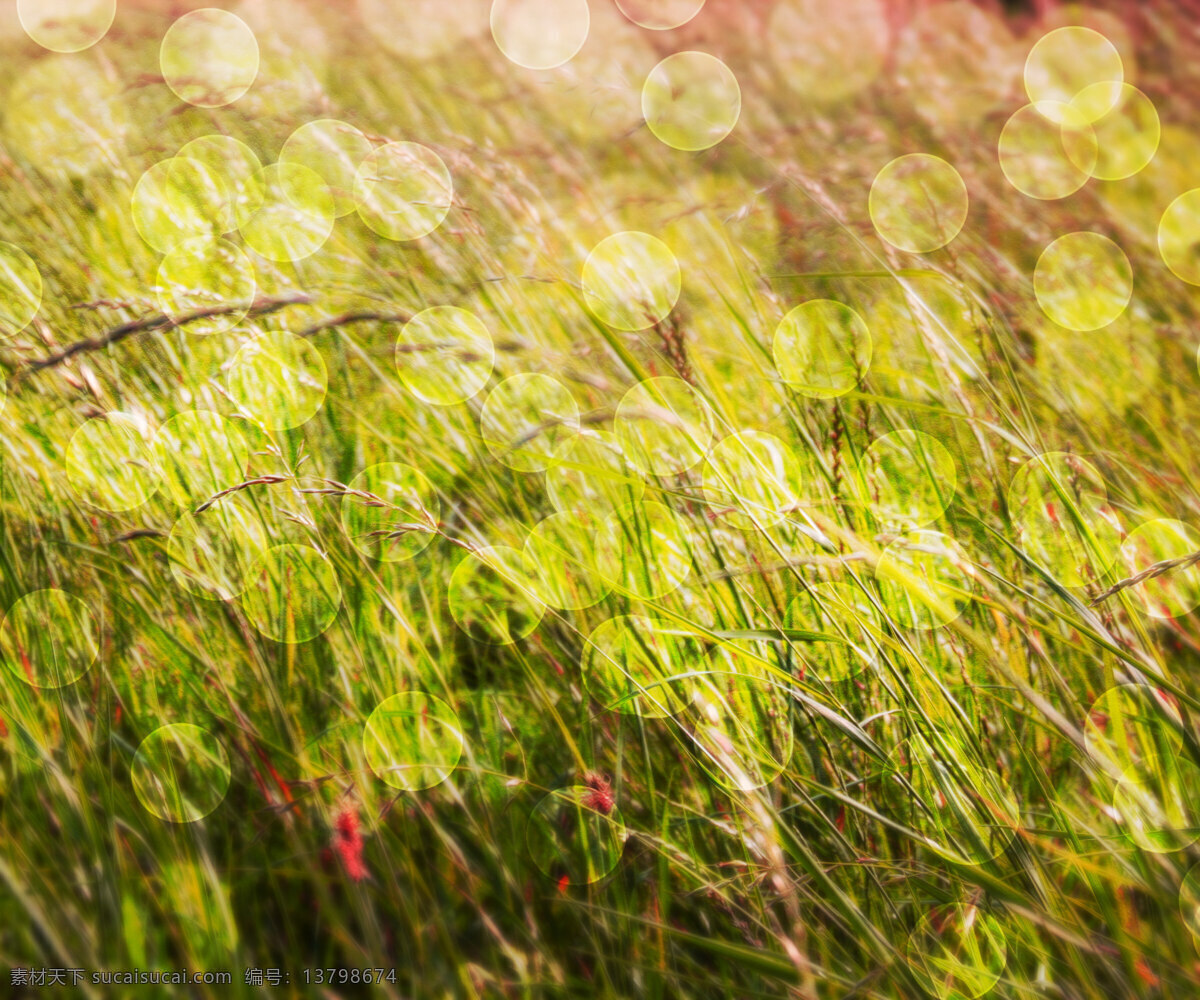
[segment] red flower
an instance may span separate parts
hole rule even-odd
[[[337,816],[333,846],[340,858],[347,877],[356,882],[362,881],[369,876],[362,857],[363,841],[359,828],[358,816],[353,809],[346,807]]]
[[[585,778],[585,785],[589,790],[582,798],[582,804],[587,808],[606,816],[612,812],[615,805],[615,798],[611,786],[611,779],[607,776],[594,773],[589,773]]]

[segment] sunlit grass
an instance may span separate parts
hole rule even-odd
[[[1184,532],[1145,522],[1200,523],[1191,293],[1156,248],[1157,217],[1190,184],[1175,146],[1130,181],[1092,183],[1063,201],[1034,202],[1007,183],[995,150],[1004,123],[1024,102],[1017,83],[965,124],[945,91],[881,82],[830,107],[802,102],[750,34],[704,39],[739,74],[742,119],[725,140],[698,154],[663,144],[619,94],[516,68],[483,36],[429,58],[405,58],[320,6],[264,4],[252,23],[263,54],[258,83],[228,109],[187,107],[153,74],[166,17],[130,8],[97,49],[60,57],[11,40],[0,80],[16,103],[5,119],[2,238],[30,255],[43,281],[36,295],[20,256],[5,252],[3,321],[15,328],[38,297],[37,318],[0,342],[8,386],[0,430],[0,783],[0,966],[231,970],[240,996],[244,968],[316,969],[396,969],[382,996],[430,996],[1185,997],[1197,991],[1195,860],[1196,573]],[[200,136],[226,135],[193,173],[272,162],[300,125],[344,119],[355,148],[419,142],[452,176],[414,211],[394,173],[284,199],[301,217],[314,198],[332,235],[309,255],[305,224],[222,234],[254,264],[253,294],[227,252],[172,273],[130,216],[142,174]],[[1073,232],[1100,232],[1120,246],[1135,274],[1129,307],[1098,333],[1068,332],[1043,314],[1033,276],[1044,247]],[[884,165],[908,151],[940,156],[962,177],[971,205],[952,239],[917,255],[875,232],[868,192]],[[1178,129],[1197,125],[1186,86],[1146,54],[1136,82]],[[590,41],[654,65],[656,43],[604,8]],[[1171,7],[1151,5],[1141,47],[1195,57]],[[806,334],[793,309],[827,299],[855,340]],[[173,187],[149,226],[186,224],[207,190]],[[608,236],[651,233],[646,258],[607,260]],[[32,629],[18,601],[55,590],[72,596]],[[1069,266],[1061,282],[1089,325],[1099,304]],[[362,871],[346,860],[347,814],[362,826]]]

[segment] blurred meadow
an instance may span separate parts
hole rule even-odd
[[[11,0],[0,5],[0,760],[0,982],[14,995],[197,997],[285,996],[1096,1000],[1200,997],[1200,627],[1200,507],[1196,288],[1200,281],[1200,37],[1191,3],[975,3],[964,0],[245,0],[212,8],[186,0]],[[106,970],[230,972],[228,985],[94,982]],[[37,986],[47,969],[83,970],[75,988]]]

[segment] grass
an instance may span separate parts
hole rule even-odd
[[[928,46],[1003,48],[1013,78],[973,80],[971,58],[905,76],[899,47],[875,84],[825,106],[793,90],[778,38],[716,29],[715,10],[676,34],[639,31],[598,3],[586,48],[561,70],[527,72],[507,61],[484,33],[430,59],[404,55],[388,25],[313,3],[247,5],[263,61],[247,96],[216,110],[182,105],[157,74],[166,12],[125,6],[102,43],[76,55],[47,54],[15,30],[6,39],[1,238],[31,255],[44,285],[35,319],[5,322],[6,404],[0,414],[0,656],[0,966],[86,969],[86,995],[115,996],[91,972],[131,969],[231,970],[232,986],[139,986],[137,996],[253,996],[244,969],[282,969],[284,995],[427,997],[1180,998],[1197,992],[1196,917],[1197,627],[1196,349],[1192,295],[1158,254],[1158,218],[1190,185],[1193,45],[1182,9],[1158,3],[1097,14],[1164,122],[1159,151],[1142,172],[1049,202],[1024,197],[1005,180],[995,153],[1003,123],[1023,104],[1018,68],[1049,22],[988,21],[986,39],[934,32]],[[231,232],[257,279],[249,295],[224,256],[169,282],[131,215],[142,173],[200,136],[232,136],[269,164],[298,125],[326,117],[354,125],[368,148],[419,141],[444,160],[455,190],[443,223],[417,240],[388,240],[369,227],[412,219],[387,204],[341,216],[311,255],[275,262]],[[741,82],[742,115],[728,139],[694,154],[667,147],[641,121],[640,82],[662,54],[691,46],[720,54]],[[896,155],[932,153],[955,165],[971,198],[963,231],[944,248],[908,254],[879,239],[866,206],[873,178]],[[1067,331],[1042,314],[1032,280],[1042,249],[1076,230],[1109,235],[1132,264],[1132,299],[1117,319],[1095,332]],[[681,294],[665,317],[636,291],[654,256],[608,284],[621,324],[583,287],[583,263],[601,239],[629,229],[654,235],[680,265]],[[812,298],[849,305],[869,330],[872,349],[801,380],[804,339],[772,353],[783,317]],[[182,184],[142,229],[167,237],[210,194]],[[409,320],[434,306],[470,310],[486,328],[495,355],[462,324],[420,333]],[[316,985],[303,969],[395,969],[394,983]],[[225,143],[209,166],[236,179],[241,148]],[[306,219],[328,193],[290,191]],[[1081,267],[1083,308],[1105,306]],[[476,379],[465,402],[431,404]]]

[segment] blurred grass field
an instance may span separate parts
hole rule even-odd
[[[228,19],[173,50],[163,39],[193,3],[122,5],[105,32],[106,3],[5,4],[0,12],[0,331],[6,386],[0,437],[0,967],[85,969],[87,996],[700,997],[1177,999],[1200,995],[1200,745],[1196,736],[1200,523],[1195,315],[1200,47],[1186,3],[1004,9],[976,4],[712,0],[680,27],[694,3],[594,0],[578,52],[579,4],[491,4],[371,0],[345,4],[244,0]],[[230,986],[92,985],[92,971],[231,970]],[[389,982],[318,982],[302,970],[396,970]],[[672,78],[659,61],[696,50],[717,58]],[[275,988],[246,985],[245,970],[276,968],[289,978]]]

